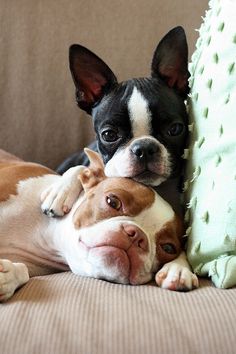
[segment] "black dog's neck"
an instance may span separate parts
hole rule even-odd
[[[174,178],[176,179],[171,179],[166,181],[162,183],[158,186],[154,188],[159,195],[167,202],[171,205],[176,213],[180,216],[182,216],[184,211],[183,210],[183,206],[181,203],[181,193],[182,195],[180,188],[180,178]]]

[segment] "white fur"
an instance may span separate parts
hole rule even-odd
[[[14,293],[17,288],[22,285],[26,283],[29,279],[29,275],[27,267],[22,263],[13,263],[9,260],[1,259],[0,262],[0,301],[4,301],[11,297]]]
[[[164,145],[151,136],[142,136],[142,137],[131,140],[128,145],[124,146],[117,150],[112,159],[108,161],[105,167],[105,174],[109,177],[118,177],[116,176],[125,177],[130,177],[135,179],[135,175],[139,173],[139,166],[130,149],[131,143],[135,143],[137,141],[146,140],[155,141],[158,146],[159,146],[162,164],[164,170],[162,176],[159,170],[161,162],[157,161],[150,164],[149,168],[150,172],[157,173],[157,177],[152,180],[147,181],[146,185],[157,186],[167,179],[171,172],[171,168],[170,155]]]
[[[123,145],[119,148],[117,150],[113,156],[107,163],[105,167],[105,174],[110,177],[115,177],[119,176],[124,177],[129,177],[135,179],[141,173],[143,168],[132,151],[132,146],[135,142],[139,143],[142,139],[154,143],[159,147],[160,153],[157,160],[149,162],[147,167],[152,177],[148,177],[148,180],[140,180],[142,183],[153,186],[157,186],[159,185],[168,178],[171,172],[171,167],[170,156],[165,146],[154,137],[151,134],[151,113],[148,106],[148,102],[135,86],[128,102],[128,108],[132,131],[133,137],[128,143],[127,145]]]
[[[51,210],[53,210],[56,216],[62,216],[70,211],[73,205],[78,198],[82,190],[82,186],[80,181],[78,178],[79,173],[84,169],[84,166],[75,166],[66,171],[63,175],[63,180],[59,177],[58,181],[51,185],[42,192],[41,199],[43,202],[41,206],[42,211],[47,213],[49,216],[53,216]]]
[[[179,257],[174,260],[170,262],[165,264],[160,271],[158,271],[155,278],[157,285],[165,289],[173,290],[186,291],[186,289],[190,289],[197,288],[199,285],[197,275],[193,274],[190,268],[188,261],[187,261],[185,252],[182,252]]]
[[[145,135],[150,135],[151,131],[151,115],[150,111],[148,107],[148,102],[138,90],[135,86],[134,88],[128,103],[128,107],[133,135],[135,137],[139,137]]]

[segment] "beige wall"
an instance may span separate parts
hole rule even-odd
[[[113,70],[120,80],[124,80],[133,76],[141,76],[148,75],[150,63],[154,49],[159,40],[168,30],[177,25],[181,25],[186,29],[190,50],[192,54],[197,36],[195,29],[199,27],[201,18],[207,7],[207,0],[161,0],[59,0],[0,0],[0,21],[1,25],[0,40],[1,63],[0,68],[0,147],[25,159],[40,162],[54,168],[66,157],[89,142],[93,136],[90,119],[76,107],[74,97],[74,88],[68,68],[68,48],[71,43],[78,43],[83,44],[101,56]]]

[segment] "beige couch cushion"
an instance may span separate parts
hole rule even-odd
[[[187,293],[172,292],[158,288],[154,285],[131,286],[115,284],[99,280],[79,277],[69,272],[31,279],[27,285],[22,288],[6,303],[0,305],[0,352],[10,354],[70,354],[74,353],[93,354],[155,354],[159,353],[170,354],[216,353],[233,354],[235,345],[236,301],[235,290],[229,290],[225,291],[214,288],[208,281],[202,279],[200,289]]]

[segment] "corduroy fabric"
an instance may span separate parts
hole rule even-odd
[[[153,284],[138,286],[131,286],[115,284],[99,280],[80,277],[68,272],[59,274],[33,278],[6,303],[0,305],[0,353],[15,354],[71,354],[75,353],[92,354],[140,354],[149,353],[180,354],[219,353],[230,354],[234,351],[236,314],[236,289],[222,290],[214,288],[208,280],[201,280],[201,288],[188,293],[172,292],[158,288]]]

